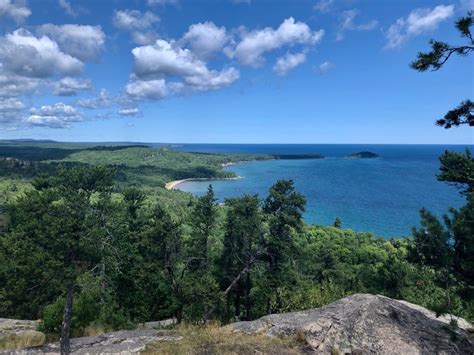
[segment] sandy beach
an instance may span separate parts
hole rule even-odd
[[[167,183],[166,182],[165,189],[170,190],[172,190],[176,189],[178,185],[184,182],[189,181],[204,181],[223,180],[234,180],[241,179],[244,177],[238,176],[237,177],[223,178],[193,178],[178,180],[171,181]]]

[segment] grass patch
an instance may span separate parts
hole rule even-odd
[[[143,354],[225,354],[299,354],[306,353],[307,345],[304,339],[298,339],[295,337],[287,337],[283,338],[271,337],[262,334],[256,335],[249,335],[233,332],[228,328],[221,327],[217,324],[211,324],[203,326],[189,325],[181,325],[176,328],[177,333],[183,337],[183,339],[174,341],[164,341],[149,344]]]
[[[16,349],[34,346],[42,345],[46,343],[46,338],[45,334],[37,331],[32,330],[28,330],[22,332],[18,334],[11,334],[4,337],[0,338],[0,349]]]

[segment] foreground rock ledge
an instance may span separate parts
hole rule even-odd
[[[171,331],[159,331],[151,329],[144,329],[140,330],[118,331],[104,334],[99,336],[81,337],[71,339],[71,354],[132,354],[139,353],[145,350],[147,344],[154,342],[165,341],[171,341],[180,340],[182,337]],[[59,354],[59,343],[53,343],[24,349],[0,351],[0,354]]]
[[[302,333],[314,353],[333,354],[466,354],[474,354],[474,343],[467,330],[471,325],[463,319],[458,320],[460,328],[454,334],[446,328],[450,318],[437,319],[433,312],[419,306],[378,295],[362,294],[355,294],[318,309],[282,314],[269,315],[254,321],[240,322],[229,325],[233,330],[249,334],[264,333],[270,336],[288,336]]]

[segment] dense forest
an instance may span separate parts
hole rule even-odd
[[[211,185],[206,195],[198,198],[178,191],[166,191],[162,187],[167,180],[189,176],[224,177],[221,163],[265,157],[212,155],[175,152],[166,148],[124,147],[83,148],[66,152],[54,151],[49,160],[43,153],[17,157],[11,147],[4,150],[1,166],[2,190],[0,253],[0,314],[5,317],[33,319],[42,319],[41,327],[46,333],[60,335],[63,318],[71,320],[72,335],[81,335],[90,326],[112,329],[133,328],[137,323],[174,317],[179,322],[201,323],[213,320],[225,323],[237,320],[254,319],[266,314],[318,307],[355,292],[369,292],[407,300],[443,313],[448,312],[474,320],[473,271],[474,201],[472,197],[472,182],[459,178],[466,164],[474,164],[471,155],[447,152],[441,159],[440,180],[458,184],[466,198],[466,206],[450,212],[443,223],[426,210],[421,210],[421,228],[414,228],[412,237],[388,240],[364,233],[343,229],[344,221],[337,219],[333,226],[306,225],[302,218],[305,208],[305,198],[295,190],[292,181],[276,181],[265,196],[247,195],[217,203]],[[150,174],[156,174],[152,183],[143,183]]]

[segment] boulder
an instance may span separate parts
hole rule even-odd
[[[362,294],[355,294],[323,307],[304,311],[289,313],[268,315],[254,321],[240,322],[229,325],[233,331],[251,334],[262,333],[271,336],[293,336],[304,337],[312,352],[318,354],[470,354],[474,354],[474,342],[466,328],[473,328],[468,322],[462,319],[458,320],[459,328],[454,330],[449,328],[450,317],[436,318],[433,312],[419,306],[378,295]]]
[[[142,323],[139,328],[146,329],[162,329],[171,327],[177,324],[177,319],[175,318],[169,318],[171,319],[167,319],[158,321],[153,321]]]

